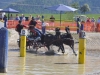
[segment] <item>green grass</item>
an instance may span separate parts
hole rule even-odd
[[[97,21],[98,17],[100,17],[100,14],[87,14],[87,18],[88,17],[92,18],[93,16]]]
[[[49,20],[49,19],[51,16],[52,15],[54,16],[56,21],[59,21],[60,19],[60,14],[38,14],[41,16],[44,15],[45,20]],[[73,16],[75,15],[71,14],[61,14],[61,20],[64,21],[69,21],[67,20],[72,21],[73,21]],[[37,16],[35,15],[39,15],[37,14],[32,14],[35,18]]]
[[[79,15],[75,13],[64,13],[62,14],[61,15],[61,20],[64,21],[74,21],[73,18],[75,15]],[[40,15],[40,16],[44,15],[45,20],[49,20],[49,19],[51,16],[52,15],[54,16],[56,21],[59,21],[60,19],[60,14],[36,14],[32,14],[33,17],[37,17],[35,16]],[[93,17],[97,20],[100,15],[100,14],[84,14],[88,16],[87,17],[93,18],[91,17]],[[30,14],[23,14],[27,17],[29,17]],[[14,18],[16,14],[13,14]],[[21,16],[21,14],[18,15]],[[85,15],[83,14],[82,14],[80,15]]]

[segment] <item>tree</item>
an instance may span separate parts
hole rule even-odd
[[[79,5],[76,1],[75,3],[71,4],[71,7],[78,9],[79,9]],[[79,11],[74,11],[74,14],[77,14],[78,12]]]
[[[80,13],[84,13],[85,15],[85,13],[90,11],[91,10],[88,4],[84,4],[82,7],[81,6],[79,10],[82,12]]]
[[[71,7],[78,9],[79,8],[79,4],[77,2],[70,5],[73,6]]]

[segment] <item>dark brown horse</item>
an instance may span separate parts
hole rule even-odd
[[[49,51],[50,49],[50,45],[54,45],[58,47],[59,47],[59,48],[58,52],[61,48],[61,50],[64,55],[65,52],[62,39],[59,38],[59,36],[51,34],[46,34],[44,37],[44,41],[45,45],[48,49]]]
[[[65,27],[65,31],[67,32],[61,35],[61,39],[63,40],[63,44],[70,46],[70,47],[73,51],[74,54],[77,55],[74,49],[74,40],[70,32],[70,31],[69,27]]]

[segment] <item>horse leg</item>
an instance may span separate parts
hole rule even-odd
[[[59,53],[60,49],[62,50],[62,47],[60,45],[58,51]],[[64,52],[62,52],[62,53],[63,53]]]
[[[76,57],[77,55],[74,49],[74,45],[72,46],[70,46],[73,51],[73,52],[75,55]]]
[[[30,46],[31,46],[29,43],[29,48],[30,50]]]
[[[27,47],[29,47],[30,50],[30,43],[32,42],[28,41],[26,44],[27,44]]]
[[[59,46],[58,53],[60,51],[60,47]]]
[[[60,50],[61,48],[63,55],[65,53],[64,46],[62,45],[64,44],[60,45]]]
[[[48,50],[49,52],[50,50],[50,49],[49,45],[46,45],[46,46]]]

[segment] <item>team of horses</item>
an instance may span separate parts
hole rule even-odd
[[[65,29],[66,33],[62,33],[61,35],[60,28],[58,27],[56,28],[55,29],[55,34],[48,33],[44,35],[41,36],[41,40],[39,41],[29,40],[27,37],[28,40],[26,42],[27,47],[30,46],[28,47],[32,46],[36,48],[38,47],[44,47],[44,46],[47,47],[48,50],[50,50],[50,46],[53,45],[58,47],[58,52],[61,50],[64,55],[65,51],[64,44],[69,46],[72,50],[76,57],[77,55],[74,49],[74,40],[72,35],[71,35],[69,27],[65,27]],[[41,44],[42,44],[42,46],[38,45]],[[36,46],[37,46],[37,47],[36,47]]]
[[[66,27],[65,29],[66,33],[61,34],[60,30],[61,29],[57,27],[56,29],[55,27],[55,35],[51,34],[50,33],[45,35],[44,38],[44,43],[46,43],[46,47],[47,47],[49,51],[51,49],[49,48],[51,44],[52,44],[59,47],[58,51],[61,50],[64,55],[65,51],[64,44],[69,46],[73,51],[73,52],[75,55],[76,56],[77,55],[74,49],[74,41],[73,37],[70,32],[69,27]]]

